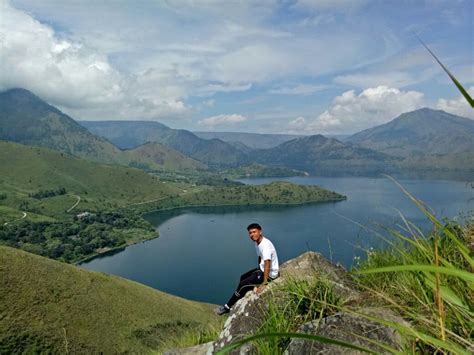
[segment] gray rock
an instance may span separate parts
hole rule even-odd
[[[299,332],[322,336],[329,338],[346,342],[360,347],[367,348],[377,353],[392,353],[375,344],[379,343],[384,344],[398,350],[402,350],[402,339],[399,333],[395,330],[389,327],[355,314],[341,312],[318,321],[313,321],[305,324],[300,327]],[[366,353],[353,349],[351,349],[336,345],[300,339],[293,339],[290,343],[285,353],[289,355],[314,354],[348,354],[353,355]],[[404,320],[389,309],[377,308],[366,308],[357,310],[360,313],[397,323],[404,323]]]
[[[201,355],[212,354],[212,346],[213,342],[207,342],[209,343],[202,344],[195,346],[186,348],[174,349],[164,352],[164,355]]]

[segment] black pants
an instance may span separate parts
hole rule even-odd
[[[259,268],[255,268],[241,275],[240,280],[236,290],[227,303],[227,306],[230,308],[249,291],[253,289],[254,287],[259,285],[263,283],[264,274]]]

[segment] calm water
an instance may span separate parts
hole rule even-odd
[[[379,224],[394,227],[401,222],[400,213],[409,220],[426,229],[430,226],[421,213],[393,182],[382,178],[344,177],[340,178],[306,177],[285,179],[300,184],[314,184],[347,195],[347,201],[287,207],[237,208],[199,208],[150,214],[146,218],[159,228],[160,238],[132,246],[116,254],[100,257],[81,265],[85,268],[119,275],[167,292],[190,299],[215,303],[225,302],[232,292],[240,274],[256,265],[256,259],[254,247],[248,237],[245,228],[250,222],[258,222],[263,226],[265,235],[275,243],[281,263],[308,250],[318,251],[334,261],[350,267],[354,256],[363,254],[360,248],[381,245],[381,240],[369,231]],[[430,206],[438,216],[453,217],[474,210],[474,189],[464,182],[428,180],[400,180],[406,189]],[[277,179],[251,179],[242,181],[248,184],[266,183]]]

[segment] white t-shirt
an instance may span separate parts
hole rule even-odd
[[[264,269],[264,260],[271,260],[270,267],[270,272],[269,276],[272,278],[277,278],[279,271],[279,264],[276,250],[274,246],[270,240],[263,238],[260,244],[255,243],[256,253],[260,258],[260,262],[259,266],[262,272]]]

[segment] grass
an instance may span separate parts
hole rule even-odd
[[[213,314],[211,305],[185,300],[118,277],[89,271],[14,249],[0,246],[0,353],[141,353],[160,352],[174,345],[191,345],[196,341],[204,341],[211,337],[220,326],[222,321]]]
[[[410,323],[411,327],[398,329],[407,338],[411,352],[461,353],[473,348],[474,302],[474,261],[468,245],[472,245],[472,225],[464,227],[450,220],[439,221],[422,203],[406,192],[431,221],[434,227],[429,234],[425,234],[414,225],[406,221],[405,232],[390,231],[394,238],[389,249],[377,251],[369,251],[366,259],[355,271],[359,285],[372,294],[374,299],[395,309]]]
[[[147,204],[129,206],[136,211],[165,210],[177,208],[196,206],[239,206],[262,205],[286,205],[319,202],[326,202],[343,200],[347,197],[337,193],[323,189],[317,186],[299,185],[287,182],[280,181],[262,185],[251,185],[220,187],[198,187],[172,198],[163,199]]]
[[[258,332],[264,334],[279,333],[283,334],[296,332],[300,326],[306,322],[325,317],[336,313],[345,301],[335,293],[333,285],[328,279],[322,277],[311,281],[291,279],[274,289],[275,297],[268,302],[269,307],[266,312],[265,319]],[[260,354],[282,354],[290,340],[290,336],[283,336],[257,339],[254,343]]]

